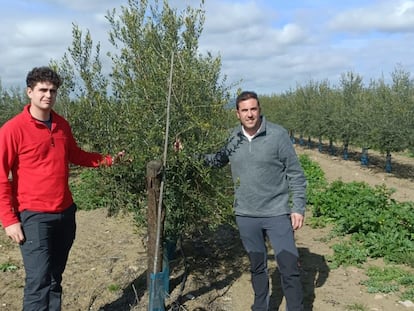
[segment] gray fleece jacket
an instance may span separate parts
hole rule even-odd
[[[230,162],[235,191],[235,199],[234,204],[235,214],[239,216],[260,217],[271,217],[295,212],[304,215],[306,200],[306,179],[287,131],[279,125],[269,122],[262,116],[261,128],[254,138],[250,141],[244,136],[241,125],[234,129],[225,146],[218,153],[205,155],[205,163],[210,166],[221,167]],[[292,206],[288,205],[290,194],[292,199]]]

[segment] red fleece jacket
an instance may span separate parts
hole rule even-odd
[[[73,201],[68,182],[69,176],[69,163],[82,166],[95,167],[102,165],[112,165],[112,157],[84,151],[79,148],[74,138],[69,124],[63,117],[52,111],[52,123],[51,130],[43,123],[32,118],[29,111],[30,103],[24,107],[22,112],[4,124],[0,129],[0,220],[5,227],[19,222],[18,213],[25,210],[53,213],[59,213],[71,206]]]

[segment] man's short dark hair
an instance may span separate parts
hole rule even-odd
[[[238,111],[239,107],[239,103],[248,99],[250,99],[252,98],[257,100],[259,106],[260,106],[260,102],[259,101],[258,96],[255,92],[251,91],[244,91],[238,95],[236,99],[236,108]]]
[[[43,67],[36,67],[31,70],[27,75],[26,79],[26,83],[27,87],[31,88],[35,87],[36,84],[40,82],[50,82],[57,88],[61,87],[62,81],[60,77],[55,71],[50,68],[46,66],[41,66]]]

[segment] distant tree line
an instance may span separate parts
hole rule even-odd
[[[342,155],[344,159],[348,159],[348,146],[360,147],[362,152],[361,163],[368,164],[368,149],[380,151],[386,158],[386,171],[391,172],[391,154],[397,152],[414,150],[414,84],[409,72],[398,65],[391,74],[392,82],[387,84],[383,78],[378,80],[371,80],[367,86],[363,85],[363,77],[353,72],[347,72],[342,75],[338,86],[331,85],[329,81],[316,82],[312,81],[303,86],[299,86],[280,95],[262,96],[262,104],[267,114],[270,118],[286,127],[295,141],[301,145],[312,144],[312,140],[317,140],[319,150],[323,147],[323,141],[327,141],[329,152],[334,153],[335,144],[340,144],[343,151]]]

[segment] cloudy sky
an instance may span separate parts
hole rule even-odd
[[[327,80],[334,85],[339,83],[341,74],[351,71],[360,74],[366,83],[371,79],[389,78],[392,71],[399,66],[412,73],[414,69],[414,1],[402,0],[350,0],[344,1],[314,0],[205,0],[206,20],[200,43],[200,52],[204,54],[208,52],[222,57],[222,73],[227,75],[229,83],[241,81],[239,85],[242,89],[254,90],[261,94],[280,93],[309,82]],[[27,72],[34,66],[47,65],[50,59],[60,60],[72,41],[72,23],[76,24],[83,30],[89,29],[95,43],[100,42],[103,50],[109,49],[108,36],[109,25],[104,17],[107,11],[127,4],[127,0],[0,0],[1,13],[0,32],[0,78],[3,88],[22,86]],[[188,5],[198,7],[201,0],[172,0],[169,5],[179,8]]]

